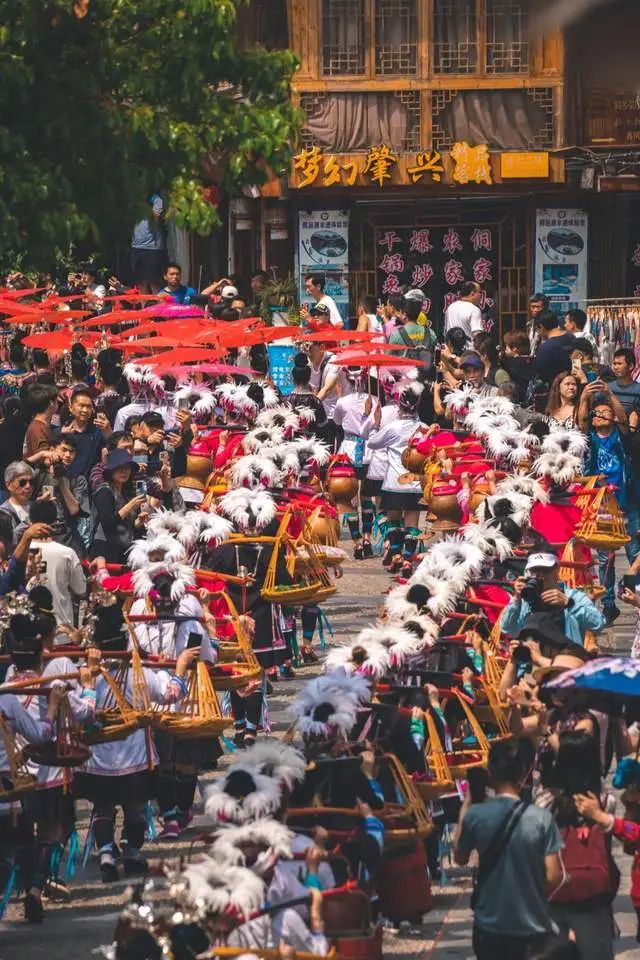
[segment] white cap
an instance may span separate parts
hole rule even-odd
[[[558,565],[558,559],[556,555],[548,552],[541,552],[529,555],[526,564],[524,573],[528,573],[535,569],[545,568],[550,569]]]
[[[231,285],[227,285],[222,288],[221,293],[221,297],[224,299],[234,299],[238,297],[238,291],[236,287]]]

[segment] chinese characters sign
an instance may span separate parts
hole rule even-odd
[[[385,296],[418,287],[425,293],[425,305],[433,323],[439,324],[447,306],[457,298],[460,285],[469,279],[482,284],[485,294],[482,306],[492,312],[497,301],[498,273],[499,231],[497,227],[474,226],[423,227],[379,229],[375,236],[379,291]]]
[[[340,157],[333,154],[327,154],[318,146],[306,147],[294,157],[293,166],[294,175],[293,184],[296,188],[366,185],[381,189],[391,184],[405,183],[418,184],[440,183],[445,177],[445,162],[441,153],[437,150],[421,151],[407,158],[402,157],[388,144],[372,145],[363,157]],[[454,144],[450,154],[449,181],[461,184],[493,182],[489,150],[486,145],[472,146],[464,142]]]
[[[626,282],[625,295],[632,297],[640,297],[640,213],[634,205],[629,225],[627,244],[626,267]]]
[[[584,211],[573,209],[537,209],[536,221],[535,291],[544,293],[549,299],[552,309],[562,312],[579,306],[587,297],[588,214]]]

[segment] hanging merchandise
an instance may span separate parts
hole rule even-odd
[[[622,347],[634,349],[636,356],[637,366],[640,360],[640,299],[634,298],[616,300],[587,301],[588,329],[593,336],[598,347],[598,358],[601,363],[611,366],[615,350]]]

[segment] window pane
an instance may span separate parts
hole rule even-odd
[[[528,0],[487,0],[487,73],[492,74],[515,73],[527,73],[529,68],[528,19]]]
[[[434,69],[437,74],[465,74],[474,73],[477,67],[476,0],[434,0]]]
[[[331,76],[360,74],[364,73],[364,0],[323,0],[322,17],[322,71],[324,75]]]
[[[412,74],[416,72],[417,56],[417,24],[415,0],[377,0],[376,7],[376,73],[380,75]]]

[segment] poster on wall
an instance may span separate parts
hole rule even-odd
[[[441,330],[445,309],[458,298],[462,282],[473,280],[481,284],[483,291],[481,308],[485,313],[485,322],[488,330],[496,321],[496,311],[499,269],[499,228],[495,226],[456,226],[447,227],[380,228],[376,232],[376,262],[378,274],[378,293],[384,301],[389,295],[419,288],[424,292],[423,308],[435,330]]]
[[[535,284],[534,289],[548,297],[551,307],[554,311],[563,312],[584,305],[587,295],[588,215],[585,210],[550,208],[536,210]]]
[[[334,299],[343,318],[347,318],[349,295],[349,212],[338,210],[316,210],[312,211],[299,211],[298,234],[298,280],[300,303],[309,305],[313,302],[305,289],[304,278],[306,274],[314,272],[324,273],[326,278],[325,293]]]

